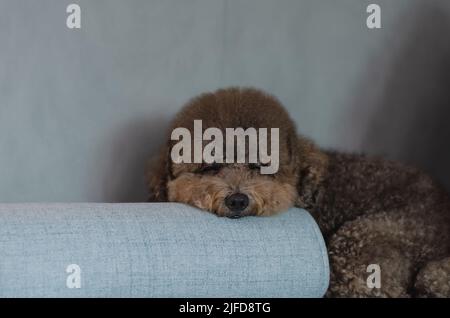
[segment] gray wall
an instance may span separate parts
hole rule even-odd
[[[146,159],[156,151],[170,118],[187,99],[201,92],[231,85],[250,85],[265,89],[278,96],[294,117],[300,131],[317,141],[322,146],[351,151],[364,151],[406,161],[420,166],[450,187],[450,123],[450,36],[450,0],[232,0],[125,1],[113,0],[79,1],[43,0],[0,0],[0,202],[53,201],[137,201],[146,199],[142,175]],[[65,7],[72,2],[80,4],[82,11],[82,30],[68,30],[65,25]],[[383,29],[369,31],[365,25],[367,5],[372,2],[381,4]]]

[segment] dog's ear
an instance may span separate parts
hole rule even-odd
[[[170,161],[168,155],[169,147],[166,145],[161,149],[160,154],[156,157],[151,159],[148,165],[146,176],[148,189],[149,189],[149,202],[168,202],[167,184],[169,180],[171,172],[170,171]]]
[[[310,141],[302,137],[299,137],[295,140],[296,146],[294,145],[293,162],[296,162],[297,170],[296,174],[298,178],[297,183],[297,189],[298,193],[297,206],[304,208],[309,208],[315,205],[315,204],[319,198],[321,191],[321,186],[326,176],[328,165],[328,156]]]

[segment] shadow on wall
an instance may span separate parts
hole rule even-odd
[[[102,188],[103,190],[102,201],[107,202],[146,202],[148,197],[145,179],[145,171],[150,158],[158,154],[160,148],[164,142],[169,124],[170,118],[168,113],[167,117],[162,115],[154,116],[140,117],[128,122],[125,126],[118,130],[115,134],[112,134],[107,146],[109,153],[108,160],[101,171]],[[104,161],[105,155],[102,150],[102,160]]]
[[[403,24],[407,22],[408,31],[396,54],[387,66],[388,74],[383,79],[382,90],[376,100],[375,111],[369,121],[365,137],[362,141],[362,145],[365,151],[372,154],[385,155],[390,158],[418,166],[438,180],[450,191],[450,39],[450,19],[445,10],[440,10],[437,6],[423,5],[417,9],[415,14],[403,20]],[[372,78],[363,84],[370,85]],[[389,50],[389,45],[384,48]]]

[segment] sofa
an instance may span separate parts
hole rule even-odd
[[[327,289],[329,281],[329,269],[326,248],[318,226],[307,211],[294,208],[272,217],[247,217],[239,219],[222,218],[182,204],[172,203],[68,203],[37,204],[25,203],[21,204],[0,204],[0,297],[190,297],[194,298],[219,297],[223,298],[322,297]]]

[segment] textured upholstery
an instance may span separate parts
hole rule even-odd
[[[249,297],[321,297],[327,289],[329,277],[328,261],[324,243],[316,223],[305,210],[293,209],[272,217],[249,217],[238,219],[219,218],[213,215],[181,204],[161,203],[123,204],[77,203],[73,204],[0,204],[0,296],[7,297]],[[79,265],[81,288],[73,288],[73,273],[67,273],[66,269],[71,264]]]

